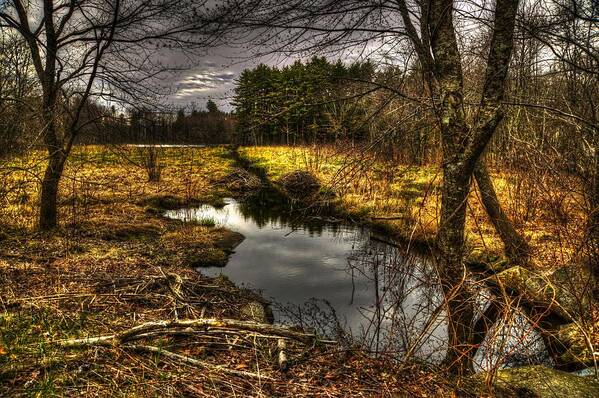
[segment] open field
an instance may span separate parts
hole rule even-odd
[[[240,187],[223,180],[235,167],[225,148],[168,148],[163,155],[162,180],[158,183],[149,183],[137,150],[112,147],[78,147],[69,162],[61,188],[61,228],[51,233],[35,232],[35,207],[43,157],[41,153],[34,153],[3,164],[5,184],[1,214],[0,275],[3,281],[0,291],[0,396],[226,396],[315,395],[344,396],[349,389],[356,395],[396,391],[402,383],[404,391],[427,392],[426,384],[433,375],[426,373],[393,371],[360,352],[335,346],[318,345],[306,351],[305,344],[289,340],[286,354],[295,361],[293,368],[285,374],[277,368],[277,340],[259,333],[228,327],[219,321],[209,328],[176,328],[167,332],[150,329],[143,339],[116,338],[109,344],[62,346],[64,340],[122,333],[131,327],[149,322],[213,318],[246,319],[243,310],[249,303],[262,300],[252,292],[240,290],[225,279],[211,280],[194,271],[194,266],[226,260],[226,252],[241,238],[236,234],[214,226],[188,224],[163,218],[160,210],[202,203],[219,203],[222,197],[234,195]],[[199,359],[201,363],[185,362],[188,355]],[[178,354],[184,357],[161,355],[162,350]],[[444,382],[440,380],[433,390],[443,389]]]
[[[294,366],[284,373],[278,367],[278,333],[294,333],[287,330],[261,331],[239,329],[235,321],[247,318],[247,305],[264,300],[252,292],[239,289],[225,278],[209,279],[194,271],[194,266],[222,264],[241,236],[208,223],[187,224],[162,217],[162,210],[208,203],[219,205],[224,197],[243,195],[245,183],[234,179],[236,166],[227,148],[165,148],[161,156],[161,182],[149,182],[141,150],[132,147],[77,147],[68,163],[61,186],[60,229],[43,234],[35,230],[38,187],[45,159],[39,151],[0,164],[3,177],[0,238],[0,305],[0,395],[27,396],[223,396],[321,395],[336,396],[404,393],[410,396],[443,396],[454,387],[444,375],[366,355],[360,349],[288,339],[286,351]],[[266,170],[272,181],[295,169],[310,169],[323,183],[322,196],[336,195],[333,203],[342,215],[355,220],[370,220],[399,235],[426,240],[432,237],[437,226],[439,170],[433,167],[411,167],[387,164],[367,157],[349,157],[324,148],[316,152],[306,148],[254,147],[239,149],[241,155]],[[560,195],[567,222],[557,223],[546,201],[538,203],[533,216],[518,220],[519,228],[527,234],[534,249],[533,262],[542,268],[567,263],[582,217],[575,192]],[[468,241],[473,253],[499,254],[502,249],[473,192],[468,221]],[[524,184],[517,176],[504,175],[494,178],[504,205],[518,217],[516,183]],[[140,336],[131,333],[130,328],[153,321],[187,322],[214,318],[214,323],[196,328],[155,323]],[[85,337],[113,336],[102,344],[85,341]]]
[[[442,181],[442,171],[436,166],[416,166],[393,163],[362,152],[360,148],[341,151],[329,147],[246,147],[240,149],[240,153],[255,165],[264,169],[272,180],[276,180],[286,173],[297,169],[312,171],[322,183],[325,193],[335,192],[334,205],[350,218],[371,220],[375,224],[404,238],[428,241],[434,237],[440,213],[440,185]],[[535,266],[544,269],[565,264],[571,260],[582,236],[585,223],[584,200],[574,179],[568,176],[550,176],[513,171],[492,175],[500,202],[518,229],[527,239],[533,250],[531,260]],[[470,196],[466,230],[470,258],[475,260],[482,256],[494,258],[502,253],[502,243],[488,220],[477,191],[473,189]]]

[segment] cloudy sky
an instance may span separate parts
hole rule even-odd
[[[197,109],[203,109],[208,99],[214,100],[222,111],[233,111],[231,101],[234,94],[235,80],[245,68],[252,68],[261,63],[280,66],[292,63],[296,58],[279,56],[255,56],[250,52],[231,47],[222,47],[205,54],[197,55],[192,59],[188,59],[184,62],[185,68],[166,79],[165,83],[168,87],[170,94],[166,101],[177,107],[189,107],[193,106]]]
[[[196,108],[202,108],[208,99],[212,99],[223,109],[230,110],[230,101],[233,91],[235,80],[243,67],[248,65],[233,65],[224,62],[218,63],[210,59],[205,59],[200,61],[198,65],[174,77],[173,86],[174,93],[169,98],[173,104],[182,106],[195,104]]]

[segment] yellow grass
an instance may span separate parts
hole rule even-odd
[[[310,170],[319,178],[326,189],[336,191],[338,204],[349,216],[371,219],[406,238],[428,240],[433,238],[438,226],[440,207],[440,186],[442,182],[442,172],[438,166],[418,166],[388,163],[362,152],[360,148],[341,151],[326,147],[276,147],[249,147],[240,149],[241,154],[257,166],[264,168],[271,179],[276,180],[286,173],[298,169]],[[559,181],[546,178],[537,181],[536,177],[516,172],[492,172],[493,178],[500,202],[517,227],[529,241],[533,249],[533,262],[540,267],[553,267],[570,261],[581,238],[585,220],[582,195],[574,189],[567,191]],[[471,258],[494,256],[502,253],[502,244],[487,217],[477,192],[473,189],[469,200],[466,233]],[[566,181],[571,182],[568,176],[563,176]]]
[[[163,148],[161,158],[163,168],[161,180],[156,183],[149,183],[147,173],[142,165],[140,149],[124,146],[77,146],[73,151],[66,165],[60,188],[61,220],[72,221],[72,217],[82,217],[86,206],[99,203],[140,203],[153,197],[171,196],[184,201],[208,201],[226,194],[226,188],[219,185],[218,181],[232,170],[233,162],[227,155],[227,149],[223,147],[203,148]],[[7,175],[3,176],[5,189],[9,190],[0,209],[0,219],[8,220],[21,227],[34,227],[39,193],[39,186],[46,162],[46,152],[36,151],[0,164],[0,170],[8,170]]]

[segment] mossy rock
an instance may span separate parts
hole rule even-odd
[[[519,266],[514,266],[503,271],[497,274],[497,279],[505,288],[514,290],[523,295],[530,301],[548,306],[554,311],[565,317],[568,317],[554,300],[554,296],[557,299],[556,289],[546,275],[529,270]]]
[[[479,266],[487,270],[490,270],[496,273],[503,271],[509,268],[510,261],[507,257],[491,252],[484,250],[479,249],[475,249],[471,251],[466,260],[467,264]]]
[[[248,320],[259,323],[273,323],[274,318],[271,307],[257,301],[251,301],[243,306],[240,310],[240,317],[245,320]]]
[[[552,283],[558,288],[559,300],[561,305],[578,318],[585,318],[591,315],[590,308],[598,303],[592,303],[593,299],[593,288],[597,285],[594,277],[588,266],[577,264],[569,264],[555,270],[550,276]]]
[[[568,349],[561,356],[561,360],[566,363],[580,363],[589,366],[593,366],[593,354],[590,349],[583,333],[579,326],[574,323],[563,326],[559,329],[556,338]],[[599,322],[596,323],[588,328],[591,329],[586,331],[587,335],[594,339],[593,344],[596,347],[599,342]]]
[[[507,269],[497,274],[498,281],[507,288],[515,290],[531,302],[541,304],[549,308],[564,319],[578,318],[580,316],[581,308],[588,309],[588,299],[589,295],[576,289],[577,287],[590,286],[589,281],[583,282],[586,276],[576,275],[575,269],[567,270],[559,269],[552,274],[537,272],[518,266]],[[571,275],[566,278],[565,275]]]
[[[550,398],[563,397],[576,398],[599,397],[599,382],[589,377],[578,376],[538,365],[498,370],[493,385],[496,389],[495,394],[498,397],[527,397]],[[478,377],[484,377],[484,373]]]

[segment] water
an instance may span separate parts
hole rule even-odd
[[[338,223],[330,223],[296,214],[267,202],[257,200],[240,203],[228,198],[225,206],[220,209],[205,205],[197,208],[168,211],[165,216],[186,221],[212,219],[217,225],[242,233],[246,238],[235,250],[225,267],[201,268],[200,272],[209,276],[225,275],[237,285],[257,290],[273,301],[273,310],[276,322],[295,324],[314,329],[325,337],[359,342],[374,351],[392,353],[399,358],[407,356],[434,363],[439,362],[445,354],[447,333],[441,293],[432,262],[425,256],[410,252],[399,246],[374,240],[366,228]],[[488,342],[477,352],[477,368],[487,368],[497,363],[531,362],[536,363],[548,360],[542,341],[521,316],[515,316],[512,323],[496,328],[496,339],[492,344]],[[486,304],[481,292],[480,305],[482,310]]]

